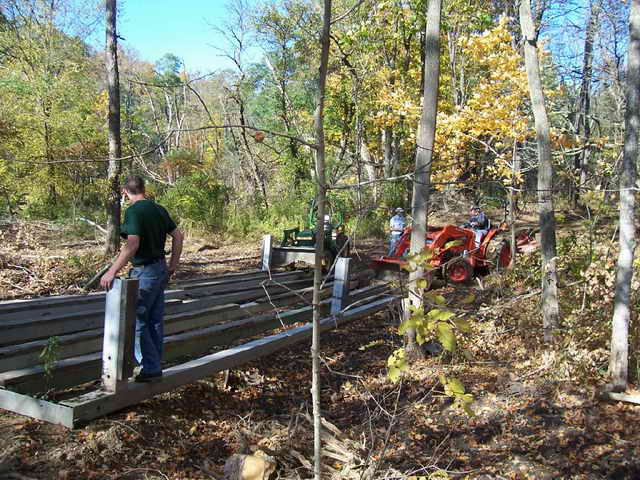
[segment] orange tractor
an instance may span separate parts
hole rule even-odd
[[[428,226],[426,236],[426,245],[434,254],[428,262],[433,269],[426,275],[430,281],[434,272],[440,271],[443,277],[454,283],[466,283],[479,273],[485,273],[492,269],[503,269],[509,266],[512,256],[510,243],[507,239],[499,240],[495,237],[507,229],[506,223],[502,223],[497,227],[490,228],[482,238],[477,248],[475,244],[475,232],[471,229],[450,225],[442,227]],[[411,227],[406,227],[400,239],[393,255],[384,255],[373,260],[373,266],[381,278],[386,277],[385,273],[391,271],[399,271],[401,267],[407,263],[406,257],[410,248]],[[527,232],[521,232],[516,235],[516,244],[518,251],[530,251],[536,248],[537,244],[531,233]]]

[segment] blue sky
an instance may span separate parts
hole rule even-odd
[[[206,73],[230,67],[230,62],[219,56],[219,52],[211,45],[222,47],[225,39],[214,31],[211,25],[222,27],[228,16],[225,0],[124,0],[119,3],[119,35],[125,39],[120,41],[123,46],[137,50],[142,60],[154,63],[166,53],[175,54],[184,61],[187,71]]]

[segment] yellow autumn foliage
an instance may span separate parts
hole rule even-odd
[[[513,42],[506,23],[506,19],[502,19],[496,27],[491,30],[461,39],[462,52],[466,56],[470,71],[467,75],[473,77],[472,93],[463,106],[454,108],[451,113],[441,109],[438,116],[436,144],[437,158],[433,172],[433,181],[438,182],[448,182],[458,180],[464,169],[475,168],[479,155],[494,159],[485,172],[498,179],[510,181],[512,174],[510,160],[514,142],[521,142],[531,133],[529,120],[525,110],[528,94],[527,78],[521,56],[513,47]]]

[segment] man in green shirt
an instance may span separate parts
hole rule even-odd
[[[136,308],[136,327],[135,354],[136,360],[141,366],[141,370],[135,377],[135,381],[142,382],[160,381],[162,374],[161,364],[163,345],[164,292],[169,278],[177,269],[183,245],[183,235],[164,207],[146,198],[144,180],[139,176],[130,176],[125,182],[122,193],[127,196],[131,203],[125,214],[124,222],[121,229],[121,235],[126,239],[126,243],[114,263],[100,280],[101,286],[109,290],[116,275],[130,260],[133,266],[129,277],[139,279],[139,292]],[[172,238],[171,256],[167,266],[164,249],[167,235]]]

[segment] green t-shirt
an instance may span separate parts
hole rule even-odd
[[[130,235],[136,235],[140,236],[140,245],[135,255],[131,259],[132,265],[137,266],[150,263],[165,256],[164,248],[167,234],[171,232],[177,228],[175,223],[171,218],[165,208],[158,204],[150,200],[137,200],[126,210],[123,224],[121,230],[122,237],[126,238]]]

